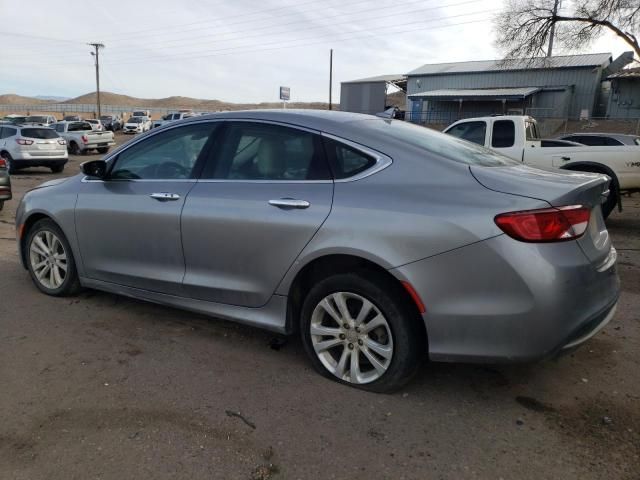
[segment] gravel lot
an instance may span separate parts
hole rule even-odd
[[[640,472],[640,195],[625,199],[623,213],[615,213],[608,224],[620,256],[618,263],[623,289],[617,315],[608,327],[574,354],[553,361],[523,366],[427,365],[405,390],[393,395],[371,394],[331,383],[313,372],[297,338],[276,349],[270,347],[274,335],[247,327],[100,292],[86,291],[76,298],[52,298],[39,294],[17,258],[13,223],[16,205],[26,190],[48,179],[76,174],[80,162],[97,156],[72,157],[63,174],[54,175],[45,169],[29,170],[13,175],[14,198],[0,214],[0,478],[5,479],[275,479],[374,478],[397,479],[639,479]]]

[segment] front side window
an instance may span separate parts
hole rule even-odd
[[[160,179],[171,180],[192,178],[196,161],[203,152],[208,140],[216,127],[216,123],[202,123],[173,129],[162,132],[133,145],[119,154],[111,171],[110,179]]]
[[[493,126],[492,147],[497,148],[505,148],[512,147],[515,142],[515,123],[511,120],[499,120],[494,122]]]
[[[484,145],[486,133],[486,122],[482,121],[475,121],[471,122],[464,122],[454,126],[445,133],[480,145]]]
[[[246,180],[279,180],[283,181],[316,180],[323,180],[331,178],[319,135],[305,131],[273,124],[244,122],[229,122],[226,128],[216,156],[217,160],[212,172],[208,176],[215,179]]]

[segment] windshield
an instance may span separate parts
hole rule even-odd
[[[21,134],[23,137],[39,139],[49,139],[58,138],[59,135],[53,130],[48,128],[25,128],[21,130]]]
[[[138,117],[133,117],[128,120],[128,123],[141,123],[142,121],[142,119]]]
[[[501,154],[472,143],[428,128],[415,125],[396,120],[381,121],[376,119],[359,121],[367,124],[366,127],[375,130],[381,140],[385,137],[391,138],[460,163],[483,166],[509,166],[519,163]]]
[[[45,116],[28,116],[26,120],[27,122],[40,123],[46,123],[47,121],[47,117]]]
[[[112,117],[110,116],[102,116],[101,115],[100,120],[105,121],[111,121],[112,119]]]

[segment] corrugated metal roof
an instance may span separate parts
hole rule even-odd
[[[494,98],[498,99],[505,98],[524,98],[541,90],[540,88],[534,87],[521,87],[517,88],[478,89],[444,89],[427,91],[408,95],[411,99],[412,97],[429,98],[452,98],[456,99],[473,98]]]
[[[492,60],[462,62],[431,64],[426,64],[408,73],[407,75],[431,75],[457,73],[466,73],[492,71],[519,70],[554,68],[591,67],[606,65],[611,59],[611,53],[597,53],[593,54],[546,57],[532,59]]]
[[[354,80],[342,82],[340,83],[358,83],[379,82],[398,82],[406,80],[406,76],[401,74],[393,74],[391,75],[382,75]]]
[[[640,78],[640,68],[630,68],[628,69],[624,69],[617,72],[613,74],[608,76],[607,79],[611,79],[630,78],[628,79]]]

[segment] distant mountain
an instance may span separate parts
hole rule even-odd
[[[49,103],[51,102],[46,100],[30,97],[26,97],[14,94],[5,94],[0,96],[0,104],[8,104],[12,105],[23,104],[30,104],[28,105]]]
[[[34,98],[42,100],[58,102],[61,102],[69,99],[69,97],[58,96],[46,95],[38,95],[34,97]]]

